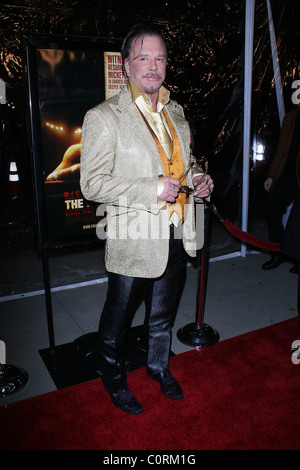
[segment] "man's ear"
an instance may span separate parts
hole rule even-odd
[[[124,68],[126,72],[127,77],[130,77],[130,70],[129,63],[128,59],[125,59],[124,62]]]

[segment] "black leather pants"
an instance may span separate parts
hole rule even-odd
[[[108,288],[106,302],[100,319],[98,336],[100,353],[104,362],[103,375],[103,382],[107,390],[111,392],[119,388],[122,384],[126,384],[125,358],[128,333],[131,326],[136,300],[142,293],[146,308],[145,327],[148,334],[148,351],[147,370],[149,377],[160,373],[168,368],[169,355],[171,342],[171,323],[175,310],[182,272],[182,255],[183,251],[182,240],[175,239],[171,235],[169,261],[165,272],[161,277],[153,279],[135,278],[112,273],[108,273]]]

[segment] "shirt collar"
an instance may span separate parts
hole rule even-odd
[[[129,93],[131,96],[133,102],[137,102],[135,101],[141,96],[143,96],[144,100],[148,103],[146,104],[151,104],[151,101],[149,97],[138,87],[129,79],[128,78],[127,85],[127,89]],[[158,101],[161,106],[159,107],[161,108],[166,104],[169,102],[170,96],[170,92],[163,86],[161,86],[159,90]]]

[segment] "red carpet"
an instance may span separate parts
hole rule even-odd
[[[130,416],[115,408],[106,394],[100,379],[5,406],[0,407],[1,438],[0,449],[45,449],[70,450],[74,449],[113,450],[231,450],[283,450],[300,449],[299,417],[300,407],[299,381],[300,365],[293,364],[290,353],[291,343],[298,338],[297,318],[220,342],[214,346],[188,352],[171,358],[169,366],[182,385],[186,398],[177,402],[164,396],[157,383],[148,379],[144,368],[131,372],[128,381],[131,389],[143,405],[144,411],[140,416]]]

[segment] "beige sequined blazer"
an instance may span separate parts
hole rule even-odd
[[[105,258],[107,271],[135,277],[158,277],[164,272],[167,263],[170,231],[169,226],[168,211],[157,204],[157,186],[158,176],[165,174],[156,144],[151,134],[126,88],[124,88],[120,93],[88,111],[84,119],[82,134],[81,172],[80,181],[82,193],[87,200],[99,202],[98,213],[103,217],[97,228],[97,237],[106,239]],[[175,236],[182,237],[186,252],[191,256],[196,256],[196,250],[203,246],[203,204],[194,204],[193,197],[190,196],[183,226],[175,230]],[[171,100],[166,107],[179,139],[185,169],[191,168],[186,177],[187,184],[191,186],[192,175],[201,171],[195,160],[190,154],[190,131],[181,106]],[[197,223],[197,234],[195,230],[195,219]]]

